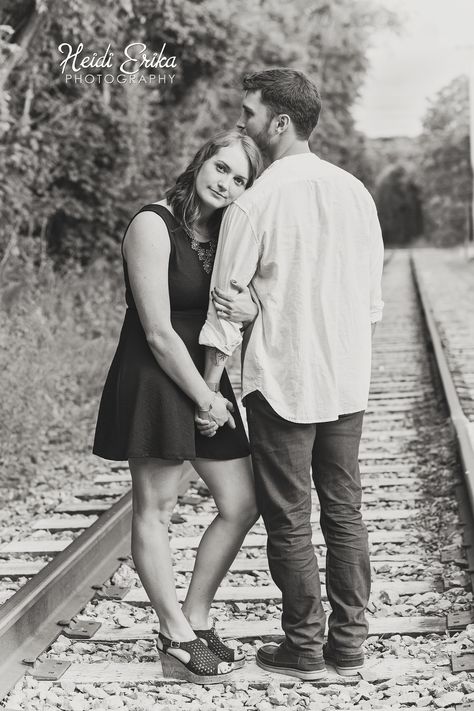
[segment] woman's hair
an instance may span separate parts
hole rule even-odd
[[[197,152],[188,166],[178,177],[174,186],[166,192],[167,203],[172,207],[173,213],[188,234],[192,235],[193,227],[200,217],[201,209],[201,201],[196,191],[196,181],[197,175],[204,162],[216,154],[220,148],[229,146],[235,143],[240,144],[247,157],[249,166],[249,177],[246,187],[251,186],[262,170],[262,157],[256,144],[249,136],[242,134],[236,130],[220,132],[206,142]],[[217,236],[224,208],[217,209],[212,219],[211,232]]]

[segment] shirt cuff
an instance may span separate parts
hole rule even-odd
[[[382,308],[376,309],[372,309],[370,319],[372,324],[376,323],[382,320],[383,312],[383,306]]]
[[[226,355],[230,357],[242,341],[242,335],[238,326],[234,329],[226,329],[224,325],[231,325],[224,322],[222,322],[223,331],[231,331],[224,334],[223,332],[218,330],[207,320],[200,333],[199,340],[199,344],[205,346],[215,348]]]

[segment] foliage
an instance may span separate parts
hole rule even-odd
[[[375,195],[379,218],[382,229],[385,245],[405,245],[423,232],[421,209],[421,203],[419,195],[419,190],[411,175],[403,165],[396,164],[387,168],[380,178],[376,186]]]
[[[201,142],[217,129],[234,125],[240,98],[239,76],[245,71],[286,64],[309,72],[321,87],[324,109],[312,146],[320,154],[369,181],[371,176],[363,138],[355,131],[350,109],[358,94],[366,67],[365,53],[373,27],[387,22],[368,0],[319,0],[284,3],[279,0],[228,2],[224,0],[100,0],[2,0],[0,18],[0,319],[0,363],[3,395],[0,405],[3,470],[29,474],[43,451],[53,443],[79,454],[90,446],[100,391],[116,339],[123,310],[121,276],[117,243],[132,212],[146,201],[158,199]],[[67,42],[76,47],[81,41],[88,52],[103,53],[109,43],[117,54],[132,41],[144,41],[150,54],[166,46],[166,55],[178,57],[172,85],[66,82],[60,71],[58,45]],[[98,67],[82,74],[103,74]]]
[[[470,161],[469,116],[468,81],[466,77],[458,77],[440,91],[429,107],[423,122],[423,132],[420,138],[420,155],[419,182],[422,187],[425,233],[428,239],[438,245],[448,246],[462,242],[466,236],[469,212],[472,199],[472,171]]]
[[[416,137],[400,136],[391,136],[389,137],[383,137],[367,139],[367,149],[368,159],[372,168],[376,183],[379,182],[383,175],[390,167],[396,164],[401,164],[414,180],[419,160],[418,140]]]
[[[142,202],[158,199],[201,141],[216,129],[234,124],[239,102],[239,76],[243,71],[278,65],[290,65],[308,71],[320,83],[324,104],[322,118],[313,140],[313,148],[326,159],[336,162],[370,182],[371,176],[363,139],[355,130],[350,109],[357,96],[366,68],[365,50],[375,26],[389,22],[376,11],[369,0],[347,0],[282,3],[278,0],[227,2],[223,0],[101,0],[74,0],[66,4],[55,0],[3,0],[0,21],[0,86],[3,90],[0,111],[0,248],[40,265],[49,254],[60,264],[72,259],[85,265],[99,255],[109,256],[113,251],[130,215]],[[177,69],[160,71],[176,74],[173,84],[68,83],[60,71],[58,45],[66,41],[75,47],[82,42],[86,51],[103,53],[109,43],[117,55],[134,40],[147,44],[147,53],[158,52],[166,42],[166,56],[177,56]],[[83,74],[104,74],[105,69],[83,69]],[[158,70],[145,69],[144,76]]]
[[[90,450],[101,387],[105,377],[105,370],[116,342],[123,309],[121,296],[122,286],[120,278],[113,277],[102,260],[85,272],[78,267],[60,275],[48,265],[40,270],[20,264],[13,259],[9,263],[10,273],[5,275],[8,285],[0,290],[0,316],[2,323],[0,338],[0,367],[2,374],[2,397],[0,401],[0,414],[2,449],[0,461],[2,472],[28,479],[33,475],[36,464],[53,445],[72,454],[83,454]]]

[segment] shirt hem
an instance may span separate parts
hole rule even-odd
[[[244,387],[242,391],[242,400],[253,392],[260,391],[273,409],[279,416],[288,421],[297,424],[310,424],[335,421],[341,416],[363,411],[367,408],[368,400],[368,396],[363,404],[347,406],[341,406],[337,411],[337,415],[335,411],[322,415],[317,414],[304,416],[297,416],[290,414],[282,409],[279,404],[274,401],[268,394],[262,386],[257,385]]]

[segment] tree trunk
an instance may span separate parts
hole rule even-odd
[[[4,62],[0,72],[0,92],[1,94],[4,90],[10,75],[15,67],[23,56],[28,46],[37,32],[44,18],[46,13],[37,11],[36,3],[32,3],[31,7],[30,14],[25,17],[19,30],[15,32],[13,36],[15,43],[15,47]]]

